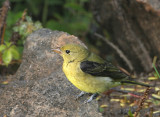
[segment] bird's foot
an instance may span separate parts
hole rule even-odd
[[[92,95],[91,95],[89,99],[84,101],[84,103],[89,103],[90,102],[98,96],[98,94],[96,93]]]
[[[87,93],[83,91],[78,95],[76,96],[76,100],[83,96],[83,95]]]

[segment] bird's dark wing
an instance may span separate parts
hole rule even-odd
[[[129,77],[128,76],[116,67],[111,64],[112,63],[107,63],[107,62],[102,64],[100,63],[89,61],[83,61],[82,63],[81,61],[80,67],[83,72],[90,74],[94,76],[107,77],[111,77],[113,80],[118,81],[122,81],[120,80],[127,78],[125,77]]]

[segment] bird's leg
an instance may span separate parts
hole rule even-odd
[[[94,93],[96,94],[91,95],[89,99],[87,101],[86,99],[84,103],[88,103],[92,101],[94,98],[98,96],[98,93]]]
[[[78,95],[76,96],[76,100],[83,96],[83,95],[87,93],[83,91]]]

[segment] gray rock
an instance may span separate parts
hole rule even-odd
[[[15,75],[9,77],[13,80],[6,86],[0,89],[0,115],[4,116],[5,115],[12,117],[57,117],[64,117],[68,116],[79,117],[83,116],[84,117],[98,117],[102,116],[98,111],[98,105],[95,100],[88,104],[84,104],[83,102],[88,96],[83,97],[76,102],[75,97],[80,91],[71,84],[67,79],[61,69],[62,65],[62,58],[57,54],[52,52],[51,49],[66,43],[78,43],[84,45],[77,37],[68,34],[63,32],[57,31],[52,31],[48,29],[41,29],[28,36],[26,41],[24,49],[22,62],[18,70]]]

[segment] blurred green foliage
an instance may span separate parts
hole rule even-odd
[[[128,112],[128,117],[134,117],[133,114],[131,110],[131,107]]]
[[[52,29],[53,30],[58,30],[70,33],[79,36],[84,36],[88,30],[89,28],[90,23],[92,19],[92,16],[90,12],[88,7],[89,5],[89,0],[10,0],[10,10],[8,11],[6,25],[7,23],[7,25],[4,38],[5,44],[0,46],[1,51],[4,64],[7,65],[11,62],[12,59],[16,59],[16,60],[20,58],[23,48],[23,44],[27,35],[28,35],[32,32],[43,27]],[[20,34],[21,38],[16,45],[17,46],[13,46],[10,42],[11,37],[13,32],[17,32]],[[26,8],[27,10],[27,14],[30,16],[26,16],[26,21],[24,22],[20,22],[20,23],[17,27],[16,23],[22,16],[23,12]],[[0,5],[2,8],[2,2],[3,4],[4,0],[0,0]],[[40,21],[38,22],[32,22],[34,21]]]
[[[9,40],[11,37],[13,31],[13,27],[17,21],[21,18],[23,11],[21,11],[17,13],[13,13],[10,11],[8,11],[7,19],[5,20],[7,20],[6,23],[7,21],[6,25],[7,23],[6,27],[4,39],[5,41],[9,41]]]
[[[13,29],[14,32],[19,32],[20,36],[21,34],[21,39],[23,40],[30,34],[34,31],[38,30],[38,29],[42,28],[42,26],[40,22],[39,21],[33,22],[31,18],[32,17],[26,16],[25,20],[26,18],[26,21],[21,21],[19,25],[18,26],[14,26]]]
[[[78,35],[82,35],[88,30],[92,17],[91,12],[89,12],[89,0],[10,0],[11,4],[10,3],[11,8],[8,14],[7,24],[9,28],[18,20],[25,8],[26,9],[28,10],[28,15],[31,16],[34,21],[39,21],[42,23],[43,27],[49,28],[53,30],[59,30],[67,32],[71,34]],[[8,35],[10,34],[5,34]],[[3,1],[5,0],[1,0]]]
[[[14,45],[13,46],[11,42],[5,42],[5,44],[0,45],[0,51],[2,54],[3,63],[7,66],[8,66],[8,65],[11,61],[13,59],[18,60],[20,57],[17,47]]]
[[[65,4],[63,6],[63,15],[59,13],[55,13],[53,14],[54,18],[54,19],[47,20],[49,21],[46,23],[46,27],[50,28],[54,30],[56,29],[58,30],[62,30],[72,34],[79,35],[83,34],[84,33],[88,30],[90,22],[91,22],[92,16],[90,12],[86,11],[85,7],[84,9],[84,4],[86,1],[87,0],[82,0],[78,2],[75,0],[66,0]]]
[[[34,31],[39,29],[43,27],[42,26],[40,22],[33,22],[31,18],[32,17],[26,16],[25,17],[25,21],[20,20],[18,25],[14,26],[13,25],[13,29],[12,31],[10,30],[6,30],[6,31],[9,36],[7,40],[7,35],[5,35],[5,43],[0,45],[0,52],[2,56],[1,55],[4,65],[8,66],[9,63],[13,60],[18,60],[22,57],[19,56],[22,54],[23,46],[23,44],[25,40],[26,37]],[[13,30],[13,32],[18,32],[18,34],[19,34],[21,38],[20,38],[15,46],[12,41],[11,43],[9,40],[9,39]]]

